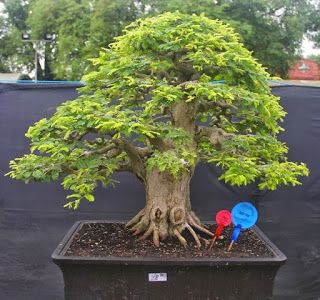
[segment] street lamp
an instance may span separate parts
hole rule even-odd
[[[44,43],[53,42],[51,41],[55,38],[55,34],[53,33],[45,33],[43,37],[43,39],[37,40],[33,40],[28,32],[24,32],[23,34],[22,32],[22,41],[26,42],[30,42],[32,43],[35,50],[35,82],[37,82],[38,62],[38,52],[40,48],[42,42]]]
[[[47,41],[52,41],[54,38],[55,34],[51,33],[45,33],[44,36],[44,40]]]
[[[30,40],[30,34],[26,32],[22,33],[22,39],[23,41],[27,41]]]

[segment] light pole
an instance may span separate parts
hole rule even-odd
[[[46,33],[44,34],[44,38],[39,40],[32,40],[30,34],[26,32],[25,32],[23,33],[22,34],[22,41],[26,42],[30,42],[32,43],[35,50],[35,82],[39,81],[38,80],[37,76],[38,70],[38,55],[41,44],[41,43],[45,43],[52,42],[55,36],[55,34],[50,33]]]

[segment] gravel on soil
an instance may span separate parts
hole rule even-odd
[[[183,247],[176,238],[169,238],[164,241],[162,241],[159,248],[153,245],[151,239],[143,241],[139,241],[125,228],[125,224],[119,223],[85,223],[76,233],[73,240],[70,245],[65,254],[66,256],[99,257],[131,257],[186,258],[228,258],[235,257],[239,258],[270,257],[274,256],[263,241],[251,230],[242,231],[237,242],[233,246],[231,252],[227,251],[230,240],[231,233],[233,228],[229,227],[225,228],[220,239],[217,239],[213,248],[210,251],[203,240],[201,249],[197,248],[192,236],[185,231],[182,235],[187,239],[188,243],[187,247]],[[215,231],[217,225],[206,225],[211,232]],[[203,239],[211,239],[204,234],[200,234]]]

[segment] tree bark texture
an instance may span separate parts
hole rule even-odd
[[[197,232],[201,231],[212,237],[211,232],[206,229],[201,223],[199,219],[191,209],[190,196],[190,181],[193,173],[186,174],[177,178],[173,178],[170,174],[154,169],[146,173],[146,206],[126,225],[132,230],[134,235],[141,235],[139,239],[144,240],[151,236],[155,245],[160,246],[160,240],[164,240],[168,237],[176,237],[182,245],[186,246],[187,242],[182,233],[186,229],[192,236],[199,248],[201,245],[200,238]]]

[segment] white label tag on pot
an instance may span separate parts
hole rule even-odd
[[[148,276],[149,282],[163,282],[167,281],[167,273],[149,273]]]

